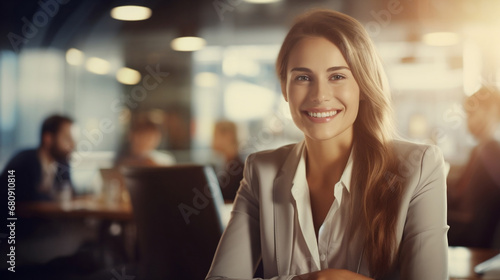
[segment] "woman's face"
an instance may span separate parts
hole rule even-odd
[[[292,49],[287,66],[287,79],[281,84],[284,97],[289,105],[294,122],[307,138],[320,141],[338,138],[352,139],[353,124],[358,113],[360,93],[359,87],[352,74],[342,54],[336,45],[322,37],[307,37],[300,40]]]

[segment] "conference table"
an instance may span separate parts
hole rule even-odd
[[[75,219],[84,218],[94,218],[104,220],[109,220],[121,222],[128,222],[133,221],[133,212],[131,204],[129,200],[124,200],[113,203],[89,195],[76,198],[68,202],[46,201],[18,203],[16,212],[19,217],[32,217],[55,218]],[[221,213],[222,222],[225,226],[228,223],[232,206],[231,202],[226,201],[222,206]]]
[[[77,219],[82,218],[93,218],[105,220],[110,220],[127,222],[133,220],[133,213],[131,203],[128,201],[121,201],[113,203],[89,195],[76,198],[66,202],[52,201],[22,202],[17,205],[17,215],[20,217],[32,217],[55,218]]]
[[[54,202],[29,202],[18,205],[17,212],[18,217],[41,217],[59,219],[73,219],[92,218],[115,221],[127,224],[133,222],[133,210],[130,201],[123,201],[116,203],[111,203],[101,200],[96,199],[91,196],[87,196],[74,199],[68,203]],[[489,278],[479,275],[474,272],[474,267],[478,264],[500,253],[500,250],[459,247],[449,247],[449,270],[450,280],[500,279],[500,277],[496,278]],[[227,225],[232,207],[232,203],[227,203],[221,208],[223,223]]]

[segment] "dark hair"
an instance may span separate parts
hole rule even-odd
[[[139,132],[137,133],[150,132],[159,132],[160,130],[157,124],[156,125],[153,121],[145,119],[147,120],[139,120],[133,121],[130,125],[130,133],[134,133]]]
[[[51,115],[44,120],[41,127],[40,136],[40,145],[42,145],[43,137],[46,133],[49,133],[54,135],[58,133],[61,127],[64,123],[73,123],[72,119],[68,117],[60,115]]]

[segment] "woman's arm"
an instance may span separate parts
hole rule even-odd
[[[414,280],[419,280],[423,279],[430,280],[448,280],[447,239],[447,230],[448,232],[446,209],[446,180],[443,156],[440,150],[434,146],[430,146],[424,151],[421,162],[420,168],[415,168],[416,172],[420,170],[419,180],[412,196],[408,209],[405,226],[403,234],[403,239],[400,245],[400,269],[401,279]]]
[[[222,236],[213,260],[212,265],[206,279],[211,280],[223,279],[225,280],[236,279],[240,280],[247,279],[252,279],[261,256],[259,209],[259,200],[257,180],[253,181],[253,156],[249,156],[246,161],[243,174],[244,176],[237,194],[231,215],[231,218],[225,231]],[[290,280],[294,275],[287,276],[278,276],[271,279],[273,280]]]

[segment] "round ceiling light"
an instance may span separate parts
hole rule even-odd
[[[198,37],[180,37],[173,40],[172,39],[171,45],[172,49],[178,51],[196,51],[202,49],[206,44],[206,43],[205,39]]]
[[[116,76],[117,79],[120,83],[128,85],[134,85],[139,83],[141,79],[141,73],[136,70],[126,67],[122,67],[117,71]]]
[[[127,21],[136,21],[145,20],[151,17],[152,12],[150,8],[142,6],[128,5],[126,6],[120,6],[116,7],[111,10],[111,17],[118,20]]]

